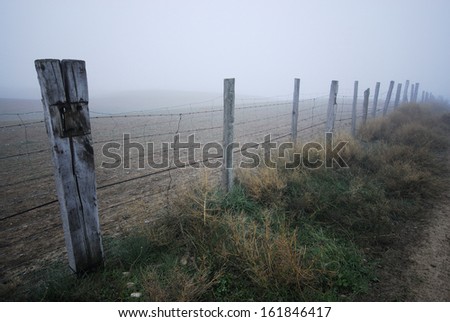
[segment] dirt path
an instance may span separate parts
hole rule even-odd
[[[442,202],[436,205],[432,212],[433,217],[424,232],[423,238],[416,248],[412,250],[410,258],[411,264],[406,272],[410,283],[409,288],[412,301],[450,301],[450,193],[448,190],[442,197]]]

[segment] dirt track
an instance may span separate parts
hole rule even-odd
[[[411,300],[416,301],[450,301],[450,192],[448,191],[443,195],[441,203],[436,205],[432,212],[432,218],[428,227],[426,227],[422,241],[418,246],[413,249],[410,259],[411,263],[406,273],[410,281],[409,285]]]

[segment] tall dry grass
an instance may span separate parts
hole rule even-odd
[[[229,194],[217,189],[206,172],[198,182],[190,182],[189,188],[175,199],[166,212],[144,227],[139,227],[126,237],[107,240],[106,246],[107,262],[104,270],[83,279],[76,279],[57,268],[37,277],[38,282],[25,289],[18,298],[28,300],[116,301],[131,300],[130,292],[140,292],[139,300],[154,301],[300,301],[351,300],[366,292],[374,276],[372,266],[382,252],[392,246],[398,236],[396,229],[405,220],[412,220],[429,205],[436,201],[445,184],[444,180],[448,173],[447,151],[449,146],[450,114],[441,110],[411,105],[393,112],[388,117],[371,121],[360,130],[356,139],[341,133],[334,141],[348,141],[341,154],[349,167],[328,169],[322,168],[312,170],[302,167],[287,169],[283,166],[284,158],[277,159],[277,169],[263,168],[238,171],[235,186]],[[324,159],[323,153],[318,153],[314,157]],[[145,205],[140,205],[135,211],[146,209]]]

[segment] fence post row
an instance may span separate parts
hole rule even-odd
[[[394,81],[390,81],[390,85],[388,91],[384,106],[383,112],[383,116],[384,116],[388,113],[387,112],[389,105],[393,89],[394,85]]]
[[[355,137],[356,133],[356,124],[357,108],[358,90],[358,81],[355,81],[354,84],[354,91],[352,109],[352,115],[351,132],[353,137]]]
[[[326,128],[326,132],[333,132],[334,128],[335,116],[335,109],[337,105],[338,82],[339,81],[335,80],[334,79],[331,83],[330,90],[328,106],[327,115]]]
[[[372,111],[372,117],[375,118],[376,116],[378,101],[379,94],[380,88],[380,82],[377,82],[376,84],[374,98],[373,106]]]
[[[299,99],[300,83],[300,79],[296,78],[294,80],[294,84],[293,105],[292,119],[291,130],[291,135],[292,141],[295,145],[297,143],[298,129],[298,117]]]
[[[369,100],[370,92],[370,88],[369,88],[364,91],[363,112],[363,116],[362,121],[363,125],[365,125],[367,121],[368,112]]]
[[[69,266],[76,274],[82,274],[97,267],[102,266],[104,257],[98,215],[95,174],[94,155],[92,144],[88,104],[89,100],[85,62],[77,60],[64,60],[47,59],[34,61],[42,95],[46,126],[52,152],[55,179],[69,262]]]
[[[234,120],[235,98],[235,78],[224,79],[224,107],[223,130],[223,149],[224,153],[223,166],[223,171],[222,178],[223,188],[228,192],[232,190],[234,176],[233,171],[233,150],[231,145],[234,139]]]

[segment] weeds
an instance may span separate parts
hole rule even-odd
[[[335,301],[355,300],[368,291],[371,281],[376,280],[373,267],[381,251],[393,245],[397,236],[395,230],[399,222],[412,219],[424,209],[424,204],[437,196],[444,185],[441,175],[448,174],[448,166],[441,155],[449,146],[450,117],[446,113],[434,115],[424,108],[413,105],[395,111],[387,118],[371,121],[359,131],[358,138],[341,137],[348,142],[341,155],[350,167],[346,169],[274,169],[264,168],[239,171],[234,189],[226,195],[209,183],[207,175],[185,195],[177,199],[169,212],[146,227],[122,238],[107,239],[105,244],[107,262],[103,270],[80,279],[76,278],[59,265],[35,274],[34,280],[39,283],[18,286],[15,299],[64,301],[118,301],[135,300],[158,301]],[[129,297],[132,292],[141,296],[137,298]]]

